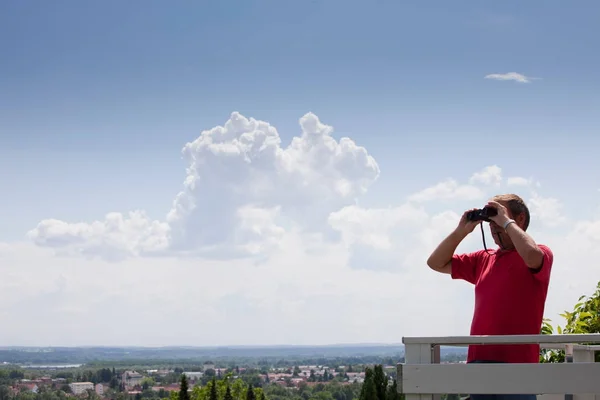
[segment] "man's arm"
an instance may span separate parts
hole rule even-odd
[[[509,217],[507,208],[498,202],[490,201],[487,206],[495,208],[498,210],[497,216],[490,218],[498,225],[504,228],[506,233],[510,238],[514,246],[518,253],[524,261],[528,268],[536,271],[542,267],[544,259],[544,252],[539,247],[531,236],[518,226],[516,222]]]
[[[542,267],[544,259],[544,252],[539,247],[532,237],[526,232],[521,229],[517,224],[513,222],[506,227],[506,232],[515,246],[515,248],[526,264],[528,268],[536,270]]]
[[[469,232],[457,229],[441,242],[428,259],[428,263],[429,267],[438,272],[448,274],[454,279],[461,279],[473,284],[476,284],[479,276],[481,263],[481,252],[458,254],[454,254],[456,249],[460,243]]]
[[[452,258],[458,246],[468,234],[462,231],[457,228],[440,243],[427,260],[427,265],[432,269],[438,272],[448,274],[452,274],[452,266],[451,264]]]

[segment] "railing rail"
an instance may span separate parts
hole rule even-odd
[[[443,394],[541,394],[553,399],[600,400],[600,363],[594,363],[594,352],[600,350],[600,334],[567,334],[563,335],[508,335],[486,336],[424,337],[403,337],[405,348],[405,363],[398,365],[398,392],[406,394],[406,400],[436,400]],[[545,349],[565,349],[567,363],[522,364],[440,364],[440,346],[490,345],[498,345],[507,344],[538,344]]]
[[[600,334],[563,334],[561,335],[483,335],[461,336],[437,337],[404,337],[402,342],[406,345],[415,344],[431,344],[449,346],[474,345],[481,344],[535,344],[546,343],[569,344],[600,343]]]

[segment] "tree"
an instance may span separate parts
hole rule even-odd
[[[565,324],[564,328],[557,324],[556,330],[558,334],[575,334],[600,333],[600,282],[598,282],[595,292],[590,296],[581,296],[571,312],[566,311],[561,315],[565,320]],[[546,350],[542,349],[540,357],[540,362],[546,363],[551,362],[564,362],[564,350]],[[545,318],[541,330],[541,334],[554,334],[554,329],[551,324],[551,320]],[[600,351],[596,355],[596,362],[600,362]]]
[[[380,363],[379,365],[375,365],[374,369],[373,378],[373,382],[375,386],[376,391],[378,400],[386,400],[386,394],[388,381],[386,376],[383,370],[383,367]]]
[[[98,394],[92,389],[89,389],[85,392],[87,392],[87,399],[90,400],[99,400],[100,398]]]
[[[246,385],[242,379],[238,378],[239,379],[234,380],[232,384],[231,391],[234,398],[234,400],[243,400],[246,388]]]
[[[113,376],[110,381],[109,386],[110,388],[114,390],[118,388],[119,384],[118,380],[116,376]]]
[[[362,386],[359,398],[359,400],[378,400],[378,397],[373,375],[373,370],[368,367],[365,370],[365,379]]]
[[[110,381],[113,376],[113,374],[110,369],[106,368],[100,368],[102,369],[97,370],[95,376],[96,374],[96,381],[99,382],[105,383],[110,382]]]
[[[142,380],[141,385],[143,389],[151,388],[152,387],[156,385],[156,381],[151,377],[144,377]],[[188,379],[188,388],[190,383]]]
[[[23,379],[24,377],[25,376],[23,371],[16,369],[15,370],[11,370],[9,374],[10,379]]]
[[[179,394],[178,395],[178,399],[181,400],[190,400],[190,397],[188,391],[189,387],[188,386],[188,382],[186,374],[182,374],[181,377]]]
[[[397,382],[395,378],[390,386],[388,386],[386,400],[402,400],[403,398],[403,394],[402,396],[399,392],[398,394]]]
[[[11,397],[11,393],[10,388],[6,385],[1,385],[0,388],[0,400],[9,400]]]
[[[233,400],[233,395],[232,397],[231,390],[229,384],[227,384],[226,391],[225,393],[224,400]]]
[[[209,400],[218,400],[217,385],[216,379],[214,376],[211,381],[210,388]]]
[[[254,391],[253,386],[251,383],[248,388],[246,396],[246,400],[256,400],[256,397]]]

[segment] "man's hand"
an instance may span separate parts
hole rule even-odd
[[[451,263],[454,252],[458,246],[467,235],[471,233],[480,222],[481,221],[469,221],[467,218],[467,213],[476,209],[472,209],[464,212],[455,230],[444,239],[431,254],[427,261],[429,267],[434,270],[442,273],[451,274],[452,270],[452,266]]]
[[[507,208],[501,204],[497,202],[493,201],[489,201],[487,205],[487,207],[495,208],[497,210],[498,214],[494,217],[490,217],[490,221],[491,220],[501,227],[504,227],[505,223],[510,220],[510,217]]]
[[[469,221],[467,218],[467,214],[471,211],[476,210],[476,208],[474,208],[464,212],[462,216],[456,229],[458,231],[465,236],[469,234],[474,230],[476,226],[480,224],[480,221]]]

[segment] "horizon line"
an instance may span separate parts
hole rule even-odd
[[[10,345],[0,346],[0,349],[21,348],[107,348],[128,348],[151,349],[170,349],[168,348],[203,349],[232,348],[287,348],[294,347],[298,348],[315,347],[357,347],[361,346],[368,347],[385,347],[400,346],[404,347],[404,343],[383,343],[365,342],[363,343],[345,343],[323,344],[249,344],[227,345],[106,345],[102,344],[78,345]]]

